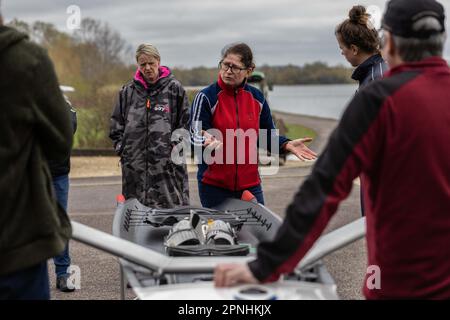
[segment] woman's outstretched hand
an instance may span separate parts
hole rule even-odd
[[[305,144],[305,142],[309,142],[312,141],[312,138],[302,138],[300,139],[296,139],[288,142],[285,146],[285,150],[294,154],[301,160],[303,161],[310,160],[314,160],[317,158],[317,154],[313,151],[308,148]]]

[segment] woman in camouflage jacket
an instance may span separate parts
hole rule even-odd
[[[180,82],[175,79],[168,68],[160,65],[160,56],[158,50],[153,45],[143,44],[138,47],[136,54],[138,69],[133,80],[121,88],[111,119],[110,137],[114,143],[114,148],[121,159],[123,187],[122,192],[126,199],[135,198],[145,205],[154,208],[170,208],[182,205],[189,205],[188,175],[185,163],[176,165],[171,158],[172,149],[175,145],[171,138],[174,131],[178,129],[186,129],[189,121],[189,106],[186,93]]]

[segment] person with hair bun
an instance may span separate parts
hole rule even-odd
[[[359,89],[372,81],[382,77],[388,68],[380,53],[380,40],[377,32],[370,20],[370,14],[366,10],[364,6],[358,5],[352,8],[349,13],[349,18],[342,22],[336,27],[335,34],[337,40],[342,54],[351,65],[356,68],[351,78],[359,82]]]
[[[383,59],[380,52],[380,41],[377,30],[375,29],[370,20],[370,14],[366,10],[364,6],[358,5],[353,7],[349,12],[349,18],[342,22],[336,27],[335,34],[342,54],[351,65],[356,68],[351,78],[359,82],[359,88],[358,90],[375,80],[382,77],[389,67]],[[364,217],[364,200],[362,196],[363,192],[361,192],[361,213]],[[361,189],[363,187],[361,181]]]

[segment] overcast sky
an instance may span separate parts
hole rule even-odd
[[[44,0],[37,1],[22,0],[2,0],[2,13],[6,21],[16,18],[30,22],[39,20],[55,24],[59,30],[70,32],[66,23],[70,16],[66,10],[71,4],[80,7],[82,18],[89,17],[106,22],[123,36],[134,50],[140,42],[149,42],[157,46],[162,56],[162,64],[174,67],[215,66],[220,58],[220,52],[223,46],[232,42],[243,41],[248,43],[254,51],[257,66],[262,64],[281,65],[290,63],[298,65],[319,60],[333,65],[346,63],[340,54],[334,35],[334,29],[337,24],[346,18],[349,10],[355,4],[378,7],[384,13],[386,0],[359,1],[355,0],[166,0]],[[450,11],[450,0],[441,0],[448,15]],[[450,61],[450,49],[447,41],[445,55]],[[446,22],[449,31],[448,18]]]

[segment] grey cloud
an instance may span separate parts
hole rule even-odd
[[[3,0],[3,12],[6,20],[16,17],[28,21],[42,20],[53,23],[61,30],[65,30],[65,23],[67,18],[66,9],[69,5],[75,4],[81,8],[83,17],[90,17],[106,22],[123,36],[133,48],[143,42],[151,42],[159,48],[166,65],[190,67],[200,65],[214,66],[219,58],[221,48],[228,43],[238,41],[246,41],[253,47],[258,64],[265,63],[275,65],[290,63],[299,64],[320,60],[331,64],[346,63],[337,49],[334,33],[335,25],[345,19],[351,6],[357,3],[365,5],[377,5],[383,12],[386,0],[319,0],[315,1],[281,0],[207,0],[151,0],[125,0],[62,0],[58,1],[44,0],[39,1],[13,0]],[[450,0],[443,0],[442,2],[450,15]],[[450,56],[450,50],[447,45],[445,56]]]

